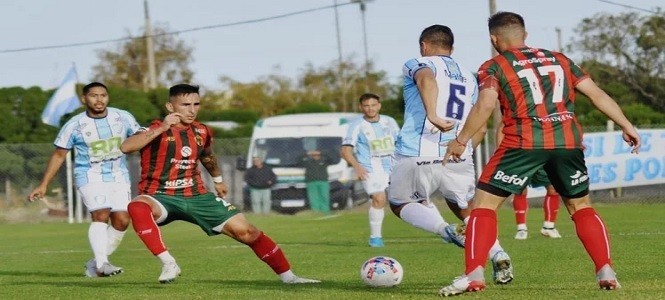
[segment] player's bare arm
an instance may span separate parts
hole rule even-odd
[[[56,174],[62,165],[69,151],[68,149],[56,148],[52,154],[50,158],[42,180],[40,184],[32,191],[28,197],[28,200],[31,202],[43,197],[45,195],[47,187],[49,183]]]
[[[342,145],[340,153],[342,158],[348,162],[354,169],[358,178],[362,180],[366,180],[368,176],[367,172],[364,167],[362,167],[358,161],[353,153],[353,146],[347,145]]]
[[[221,178],[222,174],[221,170],[218,165],[218,161],[216,156],[213,151],[212,146],[209,145],[203,149],[203,153],[199,158],[201,163],[203,166],[213,178]],[[220,197],[224,197],[228,192],[228,186],[223,181],[215,181],[215,189]]]
[[[451,158],[456,161],[459,161],[460,157],[463,153],[469,140],[484,126],[492,114],[498,101],[498,92],[493,88],[488,88],[480,91],[478,101],[471,109],[468,117],[461,132],[457,135],[456,139],[452,140],[448,143],[447,149],[442,163],[444,164]]]
[[[447,121],[439,117],[436,113],[437,108],[438,88],[434,74],[432,70],[428,68],[424,68],[417,71],[414,77],[425,109],[427,114],[427,119],[437,128],[442,132],[448,131],[454,128],[455,122]]]
[[[179,113],[171,113],[165,117],[160,127],[152,129],[137,132],[136,134],[127,138],[122,144],[120,148],[122,152],[126,154],[131,153],[137,151],[141,149],[151,142],[158,136],[173,126],[180,123],[180,118],[183,116]]]
[[[484,138],[487,131],[487,127],[485,123],[472,137],[471,139],[472,141],[472,148],[474,149],[481,143]]]
[[[640,137],[635,128],[625,116],[618,104],[606,93],[599,87],[595,83],[592,79],[588,78],[582,80],[576,85],[576,89],[587,96],[595,107],[618,125],[623,130],[623,139],[632,146],[632,153],[638,153],[641,142]]]

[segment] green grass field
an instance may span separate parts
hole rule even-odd
[[[249,219],[281,245],[297,274],[322,280],[318,285],[283,285],[270,269],[255,257],[251,250],[225,236],[208,237],[195,226],[181,222],[163,227],[164,240],[184,272],[175,283],[163,285],[156,282],[162,267],[130,230],[116,253],[111,258],[113,263],[125,267],[125,273],[111,278],[85,278],[82,274],[84,264],[91,256],[86,236],[88,224],[68,224],[57,222],[33,224],[0,224],[0,299],[336,299],[435,299],[440,286],[448,283],[463,271],[463,250],[440,241],[437,237],[411,227],[387,211],[384,226],[385,248],[371,248],[366,245],[368,233],[366,206],[325,218],[307,212],[293,216],[276,215],[264,216],[247,215]],[[524,241],[514,241],[514,220],[511,209],[505,208],[500,211],[500,237],[502,244],[513,258],[516,279],[508,286],[497,286],[490,283],[484,292],[463,295],[459,298],[510,299],[665,299],[665,204],[626,205],[596,205],[610,230],[615,268],[623,288],[617,291],[600,291],[596,285],[593,265],[574,233],[573,224],[562,209],[557,226],[564,238],[556,240],[541,237],[538,232],[542,219],[542,210],[532,207],[529,216],[530,238]],[[365,287],[359,277],[359,269],[364,260],[374,255],[387,255],[396,258],[405,269],[404,281],[395,288],[375,289]],[[453,215],[445,209],[444,216],[450,221]],[[486,277],[490,282],[491,276],[488,270]]]

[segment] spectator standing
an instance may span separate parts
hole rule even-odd
[[[276,182],[277,178],[271,167],[264,164],[262,157],[258,156],[254,156],[252,159],[252,166],[246,172],[244,176],[245,181],[249,187],[250,196],[253,213],[260,214],[266,214],[270,212],[272,200],[271,195],[271,188]]]

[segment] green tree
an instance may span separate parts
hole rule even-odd
[[[651,107],[658,111],[665,111],[665,13],[659,8],[656,13],[649,15],[642,15],[632,12],[613,15],[602,13],[589,18],[584,18],[576,29],[578,36],[573,42],[570,48],[581,53],[585,61],[593,61],[597,63],[593,66],[600,68],[602,73],[612,78],[616,78],[626,88],[625,95],[633,93],[637,96],[635,100]],[[594,78],[602,81],[603,76]]]
[[[146,45],[144,37],[133,37],[130,33],[129,39],[121,43],[116,50],[100,49],[97,54],[100,61],[97,65],[93,66],[93,78],[110,86],[114,86],[147,90],[148,66]],[[182,82],[190,82],[193,77],[193,72],[189,66],[192,60],[192,47],[186,45],[184,41],[171,34],[166,34],[169,32],[168,27],[159,25],[154,28],[153,39],[158,86],[168,86]]]

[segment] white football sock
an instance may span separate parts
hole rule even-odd
[[[375,237],[382,237],[382,224],[384,217],[385,213],[383,208],[375,208],[370,205],[369,212],[370,237],[374,238]]]
[[[284,282],[289,282],[295,278],[297,276],[290,270],[287,271],[280,274],[279,275],[279,276],[283,283]]]
[[[525,224],[517,224],[517,230],[525,230],[526,232],[527,228],[527,225]]]
[[[89,227],[88,237],[96,262],[97,268],[101,268],[103,264],[108,262],[107,249],[107,228],[109,227],[107,223],[97,222],[92,222]]]
[[[400,212],[400,218],[410,224],[414,226],[436,234],[442,236],[443,236],[443,228],[448,225],[443,218],[434,204],[425,205],[414,202],[413,203],[409,203],[403,206]]]
[[[489,257],[490,259],[494,257],[495,254],[499,252],[504,251],[504,250],[501,246],[498,240],[498,238],[493,245],[489,252]]]
[[[124,236],[126,231],[120,231],[116,230],[113,226],[108,226],[107,233],[108,242],[107,243],[107,255],[110,256],[117,249],[121,242]]]
[[[164,264],[168,263],[175,262],[175,258],[170,254],[168,250],[157,255],[157,256],[161,261]]]
[[[543,224],[543,228],[546,228],[551,229],[555,227],[555,223],[553,222],[544,221]]]

